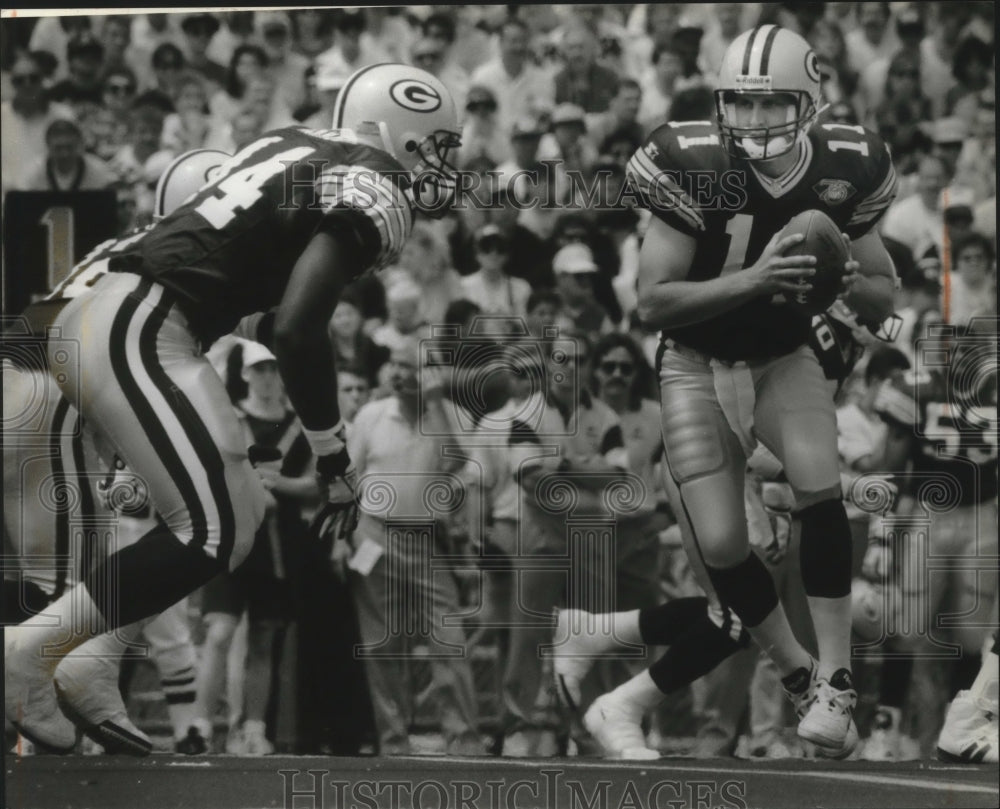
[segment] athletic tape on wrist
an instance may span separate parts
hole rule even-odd
[[[322,430],[311,430],[303,427],[303,433],[315,455],[319,456],[336,454],[345,448],[344,435],[344,423],[341,419],[335,426]]]

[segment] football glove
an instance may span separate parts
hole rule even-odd
[[[317,481],[321,491],[325,493],[326,501],[316,514],[310,526],[310,534],[321,542],[332,542],[338,539],[348,539],[357,525],[359,516],[357,498],[357,473],[346,448],[332,454],[321,456],[317,459],[316,468]]]

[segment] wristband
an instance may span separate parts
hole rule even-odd
[[[344,433],[344,424],[341,420],[333,427],[322,430],[313,430],[303,427],[303,434],[307,440],[314,454],[318,456],[331,455],[341,452],[345,448]]]

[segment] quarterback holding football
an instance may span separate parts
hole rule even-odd
[[[739,35],[726,50],[715,95],[718,121],[669,122],[649,135],[628,164],[630,178],[653,216],[642,246],[638,283],[639,313],[645,325],[661,331],[658,359],[668,489],[695,567],[701,567],[722,607],[730,609],[776,664],[799,717],[798,734],[831,758],[848,756],[858,741],[852,713],[856,702],[850,667],[851,589],[851,538],[840,489],[835,408],[822,367],[809,344],[811,318],[821,307],[812,288],[829,287],[830,255],[845,258],[834,291],[864,325],[876,326],[892,312],[895,268],[874,227],[895,197],[897,180],[888,148],[878,136],[859,126],[817,122],[822,106],[817,56],[804,39],[789,30],[766,24]],[[794,637],[766,567],[750,549],[744,503],[744,467],[759,440],[780,460],[793,490],[802,530],[801,572],[818,640],[818,661]],[[823,215],[804,217],[809,233],[787,231],[786,224],[810,210]],[[830,219],[843,239],[843,252],[829,244]]]

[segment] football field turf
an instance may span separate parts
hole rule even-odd
[[[201,809],[349,809],[365,807],[451,809],[709,809],[720,807],[749,807],[801,809],[808,807],[871,807],[877,809],[932,807],[997,807],[999,774],[995,765],[967,767],[930,762],[881,763],[667,758],[654,762],[619,763],[580,758],[538,760],[415,756],[388,758],[348,758],[273,756],[264,758],[211,757],[189,758],[172,755],[155,755],[143,760],[120,757],[50,756],[6,757],[5,806],[11,809]]]

